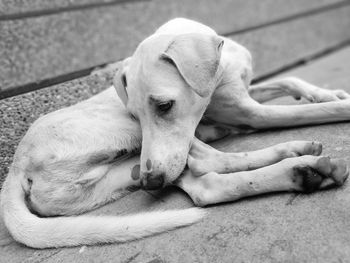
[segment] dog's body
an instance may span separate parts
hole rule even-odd
[[[256,129],[273,127],[323,123],[350,119],[350,95],[342,91],[330,91],[321,89],[298,79],[291,78],[249,87],[252,73],[250,55],[246,49],[230,40],[219,36],[211,29],[201,24],[183,19],[175,19],[162,26],[156,33],[141,43],[132,57],[125,60],[114,81],[120,100],[112,87],[88,100],[73,106],[49,114],[37,120],[31,127],[18,146],[9,174],[3,186],[1,198],[1,209],[6,226],[15,239],[29,246],[40,248],[127,241],[193,223],[199,220],[204,214],[203,210],[195,208],[184,210],[156,212],[125,217],[95,217],[89,216],[43,218],[38,216],[76,215],[91,210],[139,188],[154,189],[169,184],[175,184],[187,192],[196,205],[202,206],[227,201],[232,201],[247,196],[276,191],[312,191],[334,185],[341,185],[348,176],[347,168],[344,162],[320,156],[322,146],[318,143],[301,141],[284,143],[254,152],[242,153],[221,153],[195,138],[205,141],[218,139],[230,133],[232,129]],[[311,101],[325,103],[288,106],[267,106],[259,103],[284,95],[304,97]],[[131,117],[129,111],[140,121]],[[141,151],[141,162],[137,155]]]

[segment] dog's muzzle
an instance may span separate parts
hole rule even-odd
[[[165,175],[162,173],[151,173],[147,172],[145,173],[144,173],[140,182],[141,186],[142,189],[147,190],[154,190],[162,188],[164,185],[164,181]]]

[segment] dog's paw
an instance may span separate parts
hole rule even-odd
[[[336,101],[347,99],[350,99],[350,94],[343,90],[330,90],[314,87],[311,89],[304,89],[306,90],[301,89],[300,91],[293,95],[296,98],[304,97],[307,100],[312,103],[318,103]]]
[[[322,89],[318,89],[313,92],[307,93],[304,97],[308,100],[313,103],[318,103],[325,102],[336,101],[350,98],[350,94],[349,94],[343,90],[330,90]]]
[[[293,157],[301,156],[304,155],[308,155],[319,156],[322,152],[322,145],[320,142],[316,141],[289,141],[291,142],[282,143],[276,146],[279,153],[282,159]]]
[[[314,192],[319,189],[323,189],[334,186],[340,186],[344,184],[349,175],[349,171],[347,165],[345,161],[340,159],[332,159],[323,156],[317,159],[315,163],[311,165],[298,165],[293,168],[294,175],[299,183],[299,187],[301,191],[308,193]]]
[[[317,103],[335,101],[347,99],[350,99],[350,94],[343,90],[337,89],[339,90],[331,90],[318,87],[302,80],[298,78],[293,77],[289,77],[284,79],[285,88],[287,92],[297,100],[304,98],[312,103]]]

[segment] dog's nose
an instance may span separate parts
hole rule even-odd
[[[154,190],[162,188],[164,184],[164,174],[162,174],[144,173],[144,175],[140,182],[141,186],[142,189],[147,190]]]

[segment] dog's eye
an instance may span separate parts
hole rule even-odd
[[[162,102],[158,103],[157,106],[158,111],[162,113],[166,113],[173,107],[174,103],[174,101],[172,100],[164,102]]]

